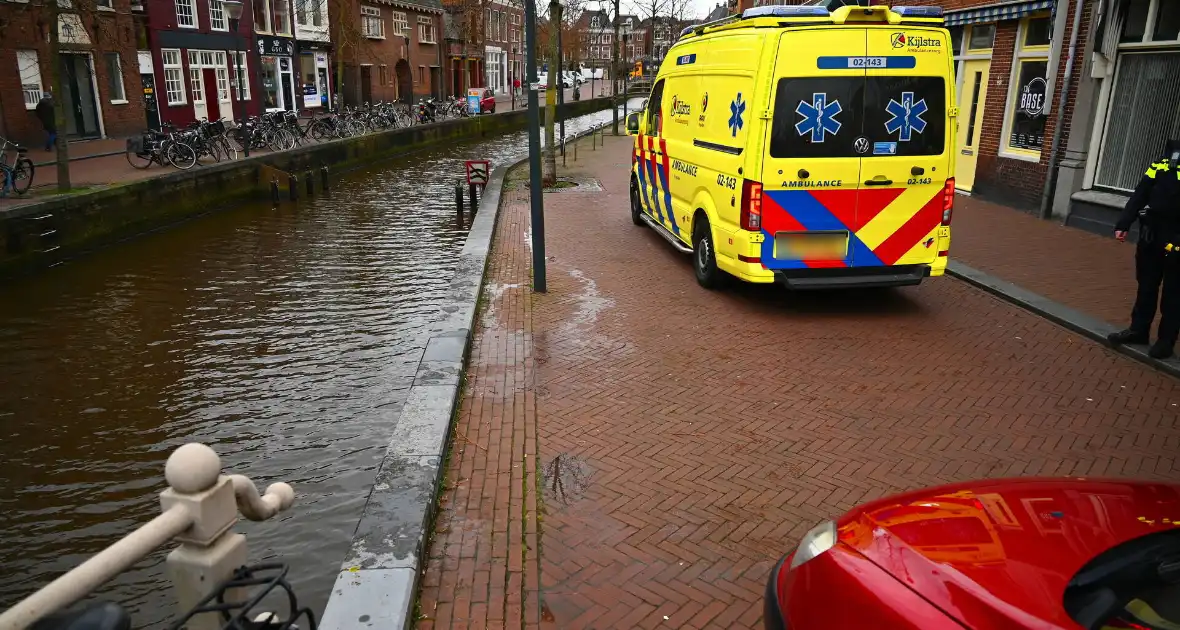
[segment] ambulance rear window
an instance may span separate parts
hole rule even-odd
[[[782,78],[777,84],[769,154],[775,158],[808,158],[871,157],[875,155],[941,155],[945,150],[946,115],[945,83],[941,77],[871,76],[866,78],[852,77],[828,77]]]

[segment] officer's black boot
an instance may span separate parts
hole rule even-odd
[[[1160,359],[1165,359],[1173,356],[1175,342],[1162,339],[1158,339],[1148,350],[1148,354],[1151,358]]]
[[[1109,342],[1115,345],[1130,344],[1146,344],[1148,341],[1148,333],[1130,328],[1124,330],[1109,334],[1107,338]]]

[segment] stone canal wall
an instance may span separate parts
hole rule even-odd
[[[299,175],[326,165],[333,174],[443,143],[470,140],[525,128],[528,112],[517,110],[498,114],[445,121],[310,145],[283,152],[265,154],[117,185],[99,190],[50,198],[43,202],[0,210],[0,278],[49,266],[66,259],[206,213],[269,194],[269,184],[273,168]],[[564,103],[562,107],[564,117],[569,118],[609,108],[611,99],[603,98]],[[286,181],[279,182],[285,199]]]

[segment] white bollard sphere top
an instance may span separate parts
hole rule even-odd
[[[165,468],[165,478],[170,487],[179,493],[190,494],[207,490],[215,485],[221,472],[220,458],[213,449],[201,443],[187,443],[176,449],[168,458]]]

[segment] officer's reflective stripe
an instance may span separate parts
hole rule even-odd
[[[1156,171],[1154,168],[1150,168],[1146,171],[1145,175],[1149,178],[1154,179],[1156,176]]]

